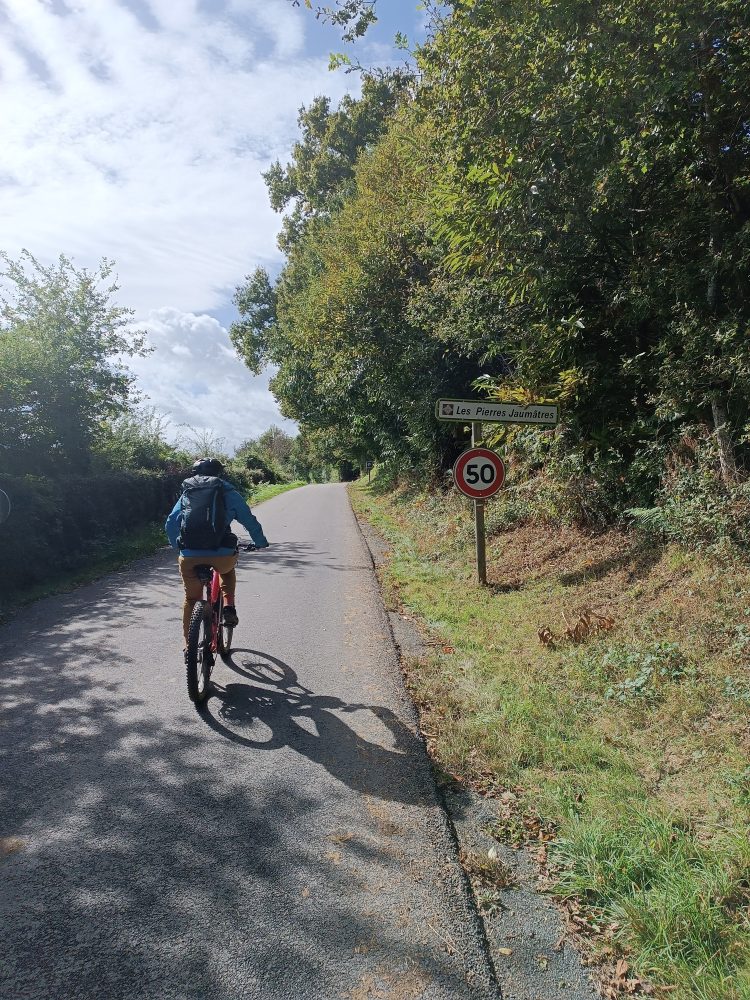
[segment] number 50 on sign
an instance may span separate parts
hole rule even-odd
[[[476,500],[483,500],[490,497],[500,490],[503,485],[505,477],[505,470],[503,462],[496,453],[488,449],[475,447],[463,452],[456,461],[453,468],[454,480],[457,487],[464,495]]]

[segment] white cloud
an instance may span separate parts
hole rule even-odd
[[[171,439],[186,438],[190,432],[209,432],[223,439],[230,450],[249,438],[256,437],[274,423],[293,433],[294,423],[282,419],[268,390],[268,376],[253,377],[236,355],[225,329],[215,318],[171,308],[153,310],[137,327],[147,331],[153,351],[147,358],[130,359],[129,366],[137,375],[139,388],[159,410],[169,416]]]
[[[258,264],[274,265],[280,259],[274,243],[280,220],[270,210],[261,173],[276,158],[285,159],[297,134],[297,109],[320,92],[336,97],[357,85],[354,77],[328,73],[326,57],[305,57],[305,26],[315,22],[283,0],[0,0],[0,212],[2,249],[15,256],[24,246],[45,262],[67,253],[78,265],[93,266],[103,255],[116,261],[122,304],[134,307],[139,318],[170,306],[183,315],[227,308],[233,289]],[[187,403],[151,376],[154,358],[138,366],[139,378],[150,382],[153,401],[163,409]],[[191,346],[183,321],[166,324],[172,347]],[[178,349],[171,357],[187,357]]]
[[[104,255],[117,260],[124,301],[141,311],[169,304],[184,309],[212,309],[226,303],[226,293],[255,263],[275,260],[278,219],[270,210],[261,173],[276,156],[285,157],[295,134],[298,107],[316,94],[353,85],[350,78],[328,74],[323,61],[299,58],[303,21],[286,0],[243,2],[241,19],[233,16],[233,6],[217,5],[212,15],[196,3],[149,0],[149,9],[160,30],[150,30],[125,5],[112,0],[69,1],[67,17],[42,0],[3,0],[9,21],[0,38],[4,98],[0,99],[0,178],[0,213],[3,219],[3,248],[13,254],[24,245],[43,258],[66,252],[88,265]]]

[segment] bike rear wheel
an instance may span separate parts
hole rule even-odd
[[[203,601],[199,601],[195,604],[189,625],[186,664],[187,687],[190,699],[196,704],[201,704],[207,699],[210,689],[210,677],[213,664],[213,656],[211,650],[211,638],[212,626],[210,605]]]

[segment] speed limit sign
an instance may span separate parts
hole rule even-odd
[[[503,462],[495,452],[485,448],[476,447],[463,452],[456,461],[453,468],[454,481],[458,489],[467,496],[476,500],[486,499],[498,492],[503,485],[505,477],[505,470]]]

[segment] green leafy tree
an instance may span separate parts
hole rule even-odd
[[[147,469],[157,470],[169,466],[185,464],[183,455],[166,440],[168,419],[150,407],[139,408],[135,407],[104,423],[98,438],[96,448],[96,455],[104,465],[111,468],[128,470]]]
[[[553,382],[562,371],[580,370],[580,392],[565,408],[569,437],[591,462],[609,465],[618,480],[638,455],[653,454],[646,490],[653,490],[659,471],[659,450],[690,424],[714,421],[727,479],[735,465],[731,442],[748,422],[747,402],[748,234],[748,41],[746,5],[737,2],[619,3],[503,4],[480,0],[454,4],[452,17],[421,54],[424,77],[420,98],[425,115],[446,139],[446,171],[435,197],[434,234],[446,247],[445,268],[468,279],[479,276],[494,288],[498,311],[505,314],[502,339],[518,376],[532,389]]]
[[[252,366],[277,365],[273,386],[285,411],[338,455],[365,456],[435,471],[460,443],[432,420],[431,404],[436,394],[465,394],[473,383],[497,398],[556,398],[564,404],[562,427],[555,436],[523,432],[511,443],[581,494],[599,491],[602,517],[653,497],[672,454],[686,434],[710,435],[724,482],[730,485],[747,456],[750,437],[750,266],[750,69],[746,6],[737,0],[564,2],[530,5],[517,0],[455,0],[418,53],[419,76],[381,108],[369,97],[333,108],[323,101],[301,119],[303,134],[286,169],[277,164],[267,177],[274,207],[290,212],[281,241],[288,259],[276,285],[258,273],[237,294],[243,301],[234,341]],[[358,7],[341,4],[339,14],[353,15]]]
[[[239,319],[232,323],[230,330],[231,340],[246,364],[254,374],[260,374],[271,348],[269,338],[272,338],[276,323],[276,293],[265,268],[258,267],[246,279],[245,284],[236,290],[233,300],[239,314]]]
[[[248,440],[240,445],[237,449],[230,465],[230,471],[236,479],[239,472],[239,478],[243,478],[253,485],[264,482],[276,483],[280,478],[278,470],[271,465],[261,453],[256,440]]]
[[[296,476],[293,466],[292,456],[294,451],[295,439],[277,426],[273,425],[256,438],[245,441],[235,452],[233,463],[238,464],[253,474],[255,480],[273,482],[288,480]]]
[[[310,433],[303,430],[294,438],[290,460],[290,464],[293,478],[305,480],[309,482],[327,482],[330,478],[330,468],[334,460],[330,441],[325,436],[315,432]]]
[[[292,207],[285,219],[278,245],[287,253],[305,232],[307,224],[313,219],[326,218],[339,209],[352,189],[355,165],[361,152],[371,147],[382,134],[391,115],[411,81],[411,74],[396,70],[381,74],[367,73],[363,75],[361,95],[356,98],[346,94],[335,110],[327,97],[317,97],[309,107],[301,109],[298,120],[302,138],[293,147],[291,160],[284,168],[277,160],[264,175],[272,206],[277,213]]]
[[[267,455],[270,461],[285,469],[288,467],[293,447],[294,438],[276,425],[272,425],[257,438],[258,447],[262,454]]]
[[[335,6],[323,5],[314,5],[312,0],[302,0],[306,8],[315,11],[317,17],[344,29],[343,38],[349,42],[365,35],[369,27],[377,21],[376,12],[376,0],[336,0]],[[299,7],[301,0],[292,0],[292,6]]]
[[[4,468],[16,474],[48,472],[64,468],[73,471],[86,471],[94,448],[105,433],[106,422],[125,413],[132,400],[134,378],[121,359],[147,351],[143,334],[131,331],[131,311],[112,302],[118,286],[111,281],[112,263],[104,260],[95,272],[77,268],[62,255],[54,266],[44,266],[25,250],[17,261],[0,253],[3,265],[0,301],[0,448]]]
[[[308,218],[304,233],[289,252],[287,264],[275,288],[257,273],[237,296],[238,303],[252,290],[255,302],[232,335],[250,363],[269,362],[279,367],[272,384],[286,414],[299,421],[306,431],[327,434],[332,459],[357,463],[372,455],[403,468],[422,467],[434,470],[446,452],[455,452],[454,433],[435,424],[433,413],[435,396],[460,389],[465,392],[480,371],[472,357],[451,352],[419,324],[419,316],[409,317],[409,303],[429,276],[431,248],[425,236],[426,174],[418,169],[413,154],[413,120],[393,118],[393,126],[372,150],[361,152],[345,196],[334,213]],[[264,322],[273,313],[275,322]]]

